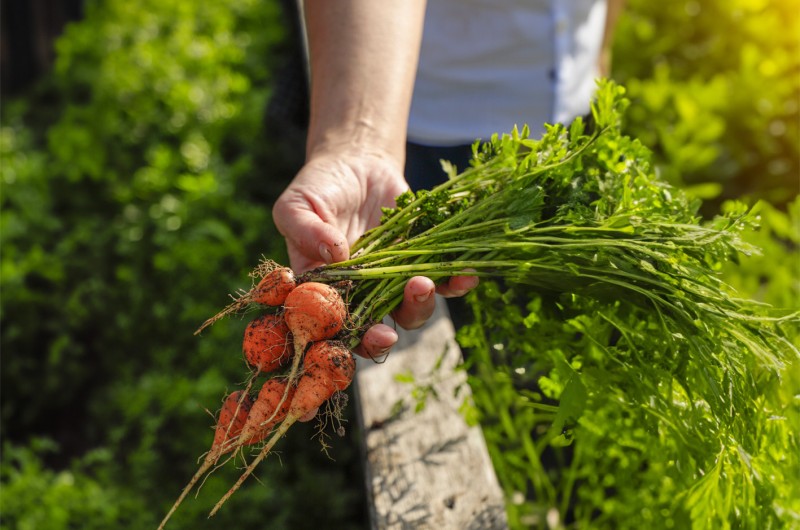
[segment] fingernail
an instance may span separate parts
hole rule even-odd
[[[421,303],[425,302],[430,298],[433,291],[431,290],[421,294],[413,296],[416,302]]]
[[[330,264],[333,260],[332,253],[330,246],[325,243],[320,243],[319,248],[319,253],[322,259],[326,264]]]
[[[373,356],[373,358],[377,360],[381,360],[388,355],[391,350],[391,347],[386,347],[388,348],[384,348],[377,350]]]

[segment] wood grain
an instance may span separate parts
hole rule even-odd
[[[454,368],[461,362],[461,352],[454,338],[454,330],[442,299],[438,299],[436,313],[424,328],[409,332],[399,329],[400,341],[383,363],[365,360],[359,364],[355,387],[361,424],[365,437],[365,458],[367,489],[370,499],[372,528],[381,530],[416,529],[500,530],[508,528],[502,493],[497,481],[480,427],[469,427],[458,409],[469,390],[463,372]],[[410,393],[415,385],[396,381],[397,374],[409,375],[432,390],[420,412],[415,412],[416,401]],[[435,370],[437,362],[441,362],[440,369]]]

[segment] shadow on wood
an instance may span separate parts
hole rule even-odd
[[[419,529],[498,530],[507,528],[503,497],[494,472],[480,427],[469,427],[458,410],[469,390],[464,373],[455,367],[461,362],[461,352],[454,339],[454,330],[443,301],[439,298],[436,313],[423,329],[410,332],[399,330],[400,340],[383,364],[360,359],[355,385],[361,425],[364,433],[367,489],[370,496],[371,524],[374,529]],[[424,385],[427,397],[423,408],[419,412],[411,395],[413,384],[398,382],[398,375]]]

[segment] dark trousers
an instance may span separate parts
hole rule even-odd
[[[469,165],[472,154],[471,144],[452,146],[430,146],[407,142],[405,173],[406,180],[413,191],[430,188],[445,181],[447,177],[441,166],[440,160],[446,160],[454,164],[459,172],[465,170]]]
[[[446,160],[454,164],[459,173],[469,167],[469,162],[472,156],[472,144],[442,147],[422,145],[408,142],[406,156],[405,177],[411,188],[415,192],[421,189],[429,189],[445,181],[447,177],[441,166],[441,160]],[[447,302],[452,322],[457,330],[470,320],[469,308],[462,298],[450,298]]]

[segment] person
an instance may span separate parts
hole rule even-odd
[[[445,177],[437,162],[444,157],[463,169],[469,157],[469,146],[474,140],[511,129],[514,124],[565,121],[588,111],[595,78],[607,67],[611,30],[621,2],[597,0],[444,0],[385,2],[370,0],[303,0],[310,72],[310,111],[305,164],[274,204],[273,215],[277,228],[285,238],[291,266],[298,272],[349,258],[349,246],[368,229],[378,224],[382,207],[394,206],[394,198],[410,187],[429,187]],[[446,297],[461,296],[477,285],[476,277],[459,276],[437,286],[427,277],[413,277],[406,284],[403,301],[393,315],[397,324],[409,330],[421,326],[434,311],[434,291]],[[356,353],[375,358],[386,354],[398,339],[395,330],[379,323],[366,332]]]

